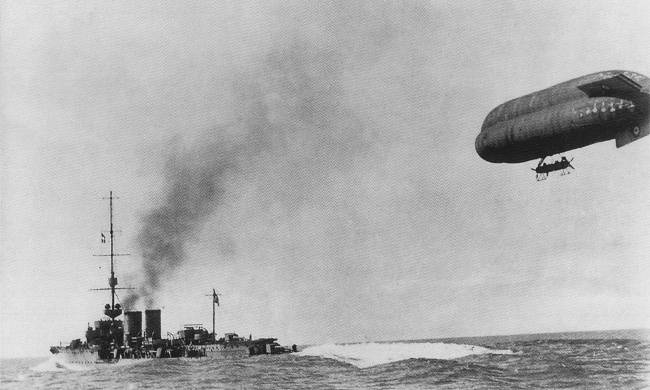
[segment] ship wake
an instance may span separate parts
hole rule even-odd
[[[360,368],[365,368],[410,359],[434,359],[445,360],[456,359],[472,355],[497,354],[515,354],[509,350],[496,350],[478,346],[457,344],[439,343],[400,343],[385,343],[339,344],[330,344],[308,347],[297,354],[301,356],[314,356],[332,359],[354,365]]]
[[[57,355],[52,355],[45,361],[35,366],[30,368],[31,371],[40,372],[69,371],[87,371],[111,367],[123,367],[146,362],[151,359],[123,359],[115,363],[94,363],[84,364],[72,363]]]
[[[92,370],[94,366],[88,365],[74,364],[65,361],[56,355],[52,355],[45,361],[41,363],[34,367],[29,368],[32,371],[41,372],[64,371],[83,371]]]

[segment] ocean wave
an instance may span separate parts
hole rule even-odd
[[[436,359],[443,360],[456,359],[471,355],[492,354],[515,354],[509,350],[496,350],[478,346],[446,343],[372,343],[350,344],[329,344],[307,347],[296,355],[303,356],[313,356],[332,359],[354,365],[360,368],[365,368],[410,359]]]

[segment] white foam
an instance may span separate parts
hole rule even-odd
[[[56,355],[52,355],[49,359],[34,367],[31,367],[30,370],[38,372],[65,371],[85,371],[93,369],[93,365],[85,365],[73,364],[66,362],[62,359],[61,359]]]
[[[333,359],[363,368],[404,360],[421,358],[426,359],[439,359],[444,360],[455,359],[471,355],[484,354],[514,354],[509,350],[494,350],[478,346],[441,343],[363,343],[361,344],[330,344],[308,347],[297,354],[301,356],[316,356]]]
[[[48,360],[34,367],[31,367],[30,370],[38,372],[63,371],[87,371],[96,369],[100,369],[112,367],[118,367],[129,366],[146,362],[151,359],[122,359],[115,363],[99,363],[79,364],[67,362],[56,355],[52,355]]]

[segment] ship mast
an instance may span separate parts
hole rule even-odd
[[[113,196],[111,190],[108,198],[102,198],[105,199],[109,199],[110,221],[109,239],[110,241],[110,255],[94,255],[97,256],[110,256],[111,273],[109,280],[109,289],[103,288],[93,290],[111,290],[111,303],[106,305],[104,313],[113,320],[118,316],[122,314],[122,309],[119,304],[115,305],[116,290],[122,288],[116,288],[118,282],[114,270],[114,256],[128,256],[128,254],[118,254],[114,253],[114,233],[115,233],[113,225],[113,199],[120,199]]]
[[[218,296],[222,294],[217,294],[215,289],[213,289],[213,293],[205,296],[210,296],[212,299],[213,312],[212,321],[212,326],[213,324],[212,331],[213,329],[212,336],[213,342],[216,342],[215,321],[215,316],[216,318],[215,311],[215,305],[217,306],[219,305],[219,301]]]
[[[111,272],[111,276],[109,280],[109,284],[111,288],[111,310],[115,310],[115,287],[117,284],[117,279],[114,272],[114,244],[113,240],[114,236],[113,223],[113,202],[112,190],[109,193],[110,220],[110,229],[109,233],[110,237],[110,254]]]

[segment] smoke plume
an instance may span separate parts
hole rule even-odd
[[[199,236],[206,223],[235,187],[233,183],[243,181],[253,185],[259,195],[254,198],[257,209],[263,211],[277,204],[289,218],[303,208],[333,208],[327,199],[341,197],[331,189],[345,177],[354,178],[358,171],[388,150],[387,146],[400,142],[399,127],[419,125],[427,120],[421,110],[428,92],[419,46],[427,41],[417,32],[428,22],[426,10],[411,4],[393,4],[333,2],[316,5],[297,4],[293,14],[300,17],[280,16],[286,29],[277,31],[270,48],[259,56],[257,65],[241,70],[228,70],[233,76],[227,82],[233,90],[226,105],[230,107],[234,123],[215,126],[197,142],[185,148],[180,145],[168,155],[165,170],[166,188],[160,204],[144,214],[137,242],[142,259],[143,277],[141,287],[124,300],[127,308],[142,299],[150,307],[162,282],[187,260],[187,244]],[[357,233],[361,234],[367,224],[354,199],[349,201],[335,200],[333,226],[326,229],[336,234],[346,229],[349,218],[355,219]],[[368,104],[378,98],[380,104]],[[396,73],[409,76],[397,78]]]

